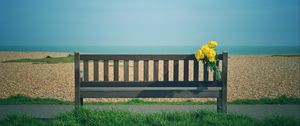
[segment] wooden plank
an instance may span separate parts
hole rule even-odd
[[[222,81],[206,81],[208,82],[202,81],[189,81],[185,82],[179,81],[159,81],[155,82],[151,81],[147,82],[135,82],[131,81],[127,82],[113,81],[107,81],[101,82],[103,81],[97,82],[90,81],[88,82],[81,82],[81,87],[221,87],[222,85]]]
[[[191,91],[220,91],[221,89],[221,87],[82,87],[81,86],[80,91],[139,91],[152,90],[169,91],[184,91],[182,90]]]
[[[178,90],[170,91],[152,90],[147,90],[145,91],[102,91],[98,92],[90,91],[82,91],[80,92],[82,96],[82,97],[87,98],[200,98],[198,97],[205,98],[216,98],[220,96],[218,91],[186,91]]]
[[[138,81],[139,75],[139,64],[138,60],[134,60],[134,81]]]
[[[204,81],[208,81],[209,75],[208,69],[208,65],[203,62],[203,77]]]
[[[94,81],[98,81],[99,79],[99,64],[98,60],[94,60]]]
[[[119,61],[118,60],[114,60],[114,69],[113,67],[114,71],[114,81],[118,81],[119,80],[118,75],[119,77]]]
[[[194,54],[144,54],[136,55],[138,54],[133,55],[129,54],[81,54],[81,57],[79,57],[83,60],[195,60],[195,58]],[[216,56],[216,59],[218,59],[222,60],[222,54],[221,56],[220,54]]]
[[[184,60],[184,81],[189,81],[189,60]]]
[[[144,81],[148,81],[149,79],[149,72],[148,74],[149,71],[149,67],[148,69],[149,65],[149,64],[148,60],[144,60]]]
[[[153,77],[153,81],[158,81],[158,76],[159,72],[158,74],[159,70],[159,63],[158,65],[159,61],[158,60],[154,60],[154,66]]]
[[[178,77],[179,75],[178,76],[179,70],[179,61],[178,60],[174,60],[173,69],[173,79],[174,81],[178,81]]]
[[[84,60],[84,81],[89,81],[89,61],[88,60]]]
[[[194,69],[193,67],[194,73],[193,72],[194,76],[194,79],[192,80],[197,81],[199,81],[199,62],[196,60],[194,60]]]
[[[75,81],[75,107],[76,109],[80,107],[80,90],[79,92],[80,86],[80,54],[79,52],[75,52],[74,55],[74,65],[75,77],[74,75]]]
[[[218,92],[220,92],[220,96],[221,97],[217,98],[217,112],[222,112],[222,97],[221,99],[222,95],[222,90]],[[213,78],[215,82],[216,80],[216,74],[214,71],[214,75]],[[219,61],[216,62],[217,67],[219,67]]]
[[[169,60],[164,60],[164,81],[169,81]]]
[[[128,60],[124,60],[124,81],[127,81],[125,82],[129,81],[129,61]]]
[[[104,81],[108,81],[109,79],[109,64],[108,60],[104,60]]]
[[[222,68],[222,89],[221,98],[222,98],[221,104],[222,108],[221,106],[221,112],[223,112],[227,113],[227,78],[228,62],[228,54],[227,52],[223,52]]]

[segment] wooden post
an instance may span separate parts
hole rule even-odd
[[[221,96],[220,98],[219,96],[217,99],[217,112],[221,112],[222,104],[221,106],[222,100]],[[216,81],[216,74],[218,73],[214,72],[214,76],[213,77],[214,81]],[[219,61],[217,61],[216,64],[219,69]],[[222,93],[222,91],[218,91],[220,92],[220,97]]]
[[[118,60],[114,60],[114,81],[119,81],[119,61]]]
[[[149,64],[148,60],[144,60],[144,81],[148,81],[149,79],[148,74],[149,76],[148,69]]]
[[[84,67],[83,65],[84,71],[83,69],[84,73],[84,81],[89,81],[89,61],[88,60],[84,60]]]
[[[81,101],[80,96],[80,89],[79,91],[80,85],[80,54],[79,52],[75,52],[74,54],[75,58],[74,56],[74,62],[75,78],[75,109],[79,108],[81,104],[80,101]]]
[[[164,81],[169,81],[169,60],[164,60],[164,69],[163,67],[164,71]]]
[[[178,78],[179,74],[178,76],[179,68],[179,61],[178,60],[174,60],[173,65],[173,81],[178,81]]]
[[[138,81],[139,75],[139,60],[134,60],[134,81]]]
[[[223,52],[222,68],[222,89],[220,99],[217,101],[218,105],[217,104],[218,108],[218,112],[222,112],[227,113],[227,78],[228,62],[228,54],[227,52]]]
[[[209,75],[208,69],[208,65],[204,63],[204,60],[203,63],[203,77],[204,81],[206,81],[207,83]]]
[[[189,60],[184,60],[184,81],[189,81],[189,75],[188,77],[189,73]]]
[[[109,61],[108,60],[104,60],[104,81],[108,81],[109,79],[109,72],[108,74],[109,70]]]
[[[124,81],[127,82],[129,81],[129,60],[124,60]]]
[[[154,64],[153,77],[153,81],[160,81],[158,80],[159,68],[159,60],[154,60]]]
[[[98,60],[94,60],[94,81],[99,81],[99,61]]]
[[[193,67],[194,71],[194,81],[199,81],[199,62],[196,60],[194,60],[194,69]]]

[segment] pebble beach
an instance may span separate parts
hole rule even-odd
[[[282,56],[260,55],[229,55],[228,80],[228,100],[245,99],[247,98],[252,99],[267,97],[275,97],[283,95],[300,97],[300,56]],[[0,52],[0,98],[4,98],[12,95],[21,94],[33,97],[50,98],[54,98],[62,100],[72,101],[74,98],[74,63],[59,63],[55,64],[37,63],[3,63],[3,61],[16,59],[31,58],[43,58],[47,56],[56,57],[64,57],[69,55],[69,53],[49,52]],[[123,101],[128,99],[109,98],[104,99],[97,99],[95,100],[108,101]],[[139,62],[140,68],[139,74],[140,72],[139,80],[143,80],[143,62]],[[162,62],[159,62],[160,75],[159,80],[163,80],[163,67]],[[183,74],[183,62],[180,62],[179,79],[183,79],[182,72]],[[129,79],[133,80],[133,68],[130,66],[130,75]],[[120,65],[119,79],[122,80],[122,65]],[[171,100],[169,99],[145,99],[148,100]],[[104,72],[101,69],[102,64],[100,61],[100,74]],[[172,79],[172,69],[170,69],[170,79]],[[111,71],[110,75],[109,79],[112,80],[113,76]],[[192,70],[190,70],[190,81],[192,78]],[[90,63],[90,72],[93,68],[92,63]],[[180,100],[188,100],[186,99],[178,99],[171,99],[176,101]],[[204,100],[202,99],[188,98],[192,100]],[[153,68],[149,65],[150,72]],[[113,71],[112,66],[108,70]],[[154,78],[150,75],[148,79]],[[133,66],[133,61],[129,65]],[[169,66],[172,67],[172,61]],[[104,78],[101,75],[100,80]],[[87,99],[91,101],[96,99]],[[94,79],[91,75],[90,79]],[[209,79],[213,79],[211,75]]]

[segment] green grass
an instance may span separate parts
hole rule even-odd
[[[62,63],[73,63],[74,61],[74,55],[69,54],[67,57],[56,57],[46,56],[45,58],[37,59],[32,59],[28,58],[22,59],[11,60],[3,61],[3,63],[25,63],[27,62],[35,64],[45,63],[49,64]],[[109,66],[111,67],[115,66],[113,64],[113,60],[109,60]],[[125,61],[121,60],[120,59],[120,64],[118,65],[123,66],[123,62]],[[99,60],[99,62],[103,62],[103,60]],[[131,67],[133,67],[133,65],[128,66]]]
[[[268,98],[252,99],[241,99],[235,100],[230,103],[235,104],[300,104],[300,98],[294,97],[290,97],[283,95],[284,96],[280,96],[275,98]]]
[[[45,58],[37,59],[28,59],[30,58],[21,59],[11,60],[3,61],[4,63],[15,62],[24,62],[39,63],[47,63],[51,64],[56,63],[70,63],[74,62],[74,55],[69,54],[67,57],[56,57],[46,56]]]
[[[65,101],[56,99],[48,98],[34,98],[26,96],[19,94],[5,98],[0,99],[0,104],[4,105],[7,104],[72,104],[75,102],[69,101]],[[172,101],[146,101],[142,99],[141,99],[134,98],[127,101],[121,102],[86,102],[83,104],[97,105],[118,104],[129,104],[127,105],[136,104],[164,104],[183,105],[197,105],[212,104],[216,104],[216,101],[212,101],[200,102],[189,100],[176,102]],[[228,102],[228,104],[296,104],[300,105],[300,98],[284,96],[285,95],[274,98],[270,98],[250,99],[240,99]]]
[[[42,120],[33,118],[29,116],[19,114],[15,115],[10,115],[0,120],[0,126],[11,126],[15,125],[30,126],[41,126],[45,125],[49,126],[53,125],[54,126],[60,125],[71,126],[297,126],[300,124],[300,120],[291,117],[275,116],[259,120],[246,116],[231,114],[218,113],[213,111],[201,110],[186,112],[164,112],[147,114],[137,113],[128,112],[115,109],[109,110],[96,110],[86,108],[82,108],[69,112],[63,113],[55,119],[49,120]]]
[[[146,101],[142,99],[134,98],[132,98],[127,101],[121,102],[85,102],[85,104],[96,105],[100,105],[117,104],[134,105],[151,104],[166,104],[171,105],[169,104],[174,105],[203,105],[216,104],[216,102],[214,101],[210,101],[202,102],[189,100],[181,101]]]
[[[34,98],[27,96],[19,94],[12,96],[6,98],[0,99],[0,104],[9,104],[7,105],[14,104],[72,104],[73,102],[68,101],[64,101],[56,99],[48,98]]]

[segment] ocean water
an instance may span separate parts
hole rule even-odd
[[[192,54],[196,52],[199,48],[201,46],[145,46],[0,46],[0,51],[6,51],[29,52],[41,51],[52,52],[68,52],[72,53],[73,52],[88,53],[92,53],[115,54]],[[259,55],[294,54],[300,54],[300,48],[298,47],[293,47],[273,46],[220,46],[216,47],[217,53],[221,53],[226,50],[229,54],[238,55]]]

